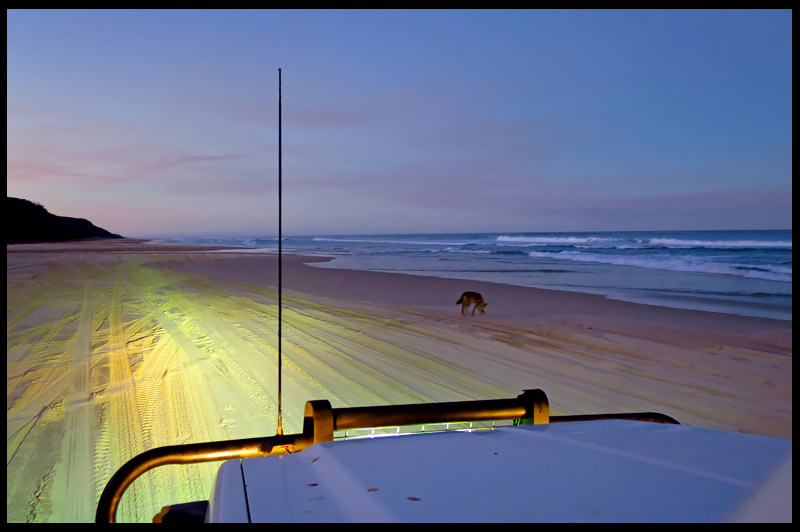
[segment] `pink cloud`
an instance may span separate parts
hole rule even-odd
[[[242,158],[243,154],[226,154],[222,155],[188,155],[156,162],[144,164],[134,168],[128,178],[144,178],[152,176],[153,173],[166,169],[182,166],[233,160]]]

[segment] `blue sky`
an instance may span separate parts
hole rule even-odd
[[[56,215],[86,217],[99,226],[129,237],[267,235],[277,232],[277,69],[283,76],[283,130],[284,234],[726,229],[791,229],[792,125],[792,11],[560,11],[556,10],[330,11],[8,11],[7,15],[7,194],[39,202]]]

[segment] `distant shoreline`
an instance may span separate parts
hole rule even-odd
[[[466,279],[528,287],[602,295],[610,299],[642,304],[788,320],[792,319],[792,230],[770,231],[647,231],[548,233],[478,233],[310,236],[283,238],[284,253],[331,257],[337,259],[319,267],[367,271],[390,272],[453,279]],[[197,237],[184,240],[155,240],[156,243],[249,247],[244,252],[253,254],[278,252],[275,237]]]
[[[249,249],[244,247],[203,245],[169,244],[155,244],[152,240],[124,238],[122,239],[90,239],[56,242],[23,243],[7,244],[7,253],[52,253],[75,252],[120,253],[159,253],[216,251],[221,250],[238,250]]]
[[[593,290],[589,288],[564,288],[557,286],[540,286],[508,282],[516,279],[505,276],[510,270],[497,270],[495,274],[484,273],[491,270],[483,269],[480,275],[455,275],[434,271],[405,271],[401,268],[397,269],[372,268],[361,263],[358,256],[328,252],[317,252],[289,247],[284,249],[284,256],[300,256],[319,264],[316,269],[339,270],[393,274],[430,278],[457,280],[464,282],[482,282],[505,285],[525,289],[531,288],[575,294],[592,295],[610,300],[648,306],[766,318],[792,322],[791,309],[786,317],[780,312],[751,313],[735,306],[725,307],[733,304],[742,305],[742,303],[709,300],[698,298],[695,303],[688,295],[682,295],[671,300],[669,294],[650,295],[646,292],[639,293],[631,291],[606,289],[602,290]],[[193,243],[165,242],[154,239],[96,239],[66,242],[30,244],[7,244],[7,252],[49,253],[74,251],[120,253],[194,253],[235,254],[240,256],[277,255],[277,249],[250,244],[237,246],[238,238],[231,243],[221,240],[225,243]],[[542,273],[548,271],[567,273],[563,267],[531,269]],[[749,305],[767,305],[754,295]],[[336,240],[325,237],[314,237],[313,240]]]

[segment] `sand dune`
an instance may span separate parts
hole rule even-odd
[[[512,397],[527,388],[542,388],[549,396],[553,415],[650,410],[666,413],[687,424],[791,439],[791,322],[644,306],[606,300],[601,297],[465,281],[317,268],[303,264],[323,259],[284,257],[283,415],[286,432],[300,432],[305,400],[328,398],[334,407]],[[127,242],[7,246],[7,518],[9,522],[91,521],[103,486],[118,467],[137,454],[155,446],[275,434],[277,411],[277,340],[276,257],[226,253],[195,253],[192,249]],[[207,498],[218,464],[167,466],[145,474],[126,493],[117,516],[121,521],[149,521],[162,505]],[[486,315],[463,318],[454,302],[462,290],[481,291],[489,303]]]

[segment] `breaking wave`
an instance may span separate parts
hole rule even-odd
[[[625,266],[674,271],[732,275],[748,278],[762,279],[771,281],[792,282],[792,267],[786,267],[771,265],[728,264],[704,260],[699,260],[687,257],[667,257],[661,258],[634,256],[615,256],[568,251],[552,252],[542,252],[532,251],[527,254],[533,258],[550,258],[582,262],[592,262]]]
[[[792,241],[726,240],[694,240],[674,238],[623,238],[590,236],[584,237],[515,236],[501,235],[497,237],[496,241],[505,245],[530,246],[566,246],[596,248],[604,247],[622,249],[661,247],[670,248],[729,248],[733,249],[792,248]]]

